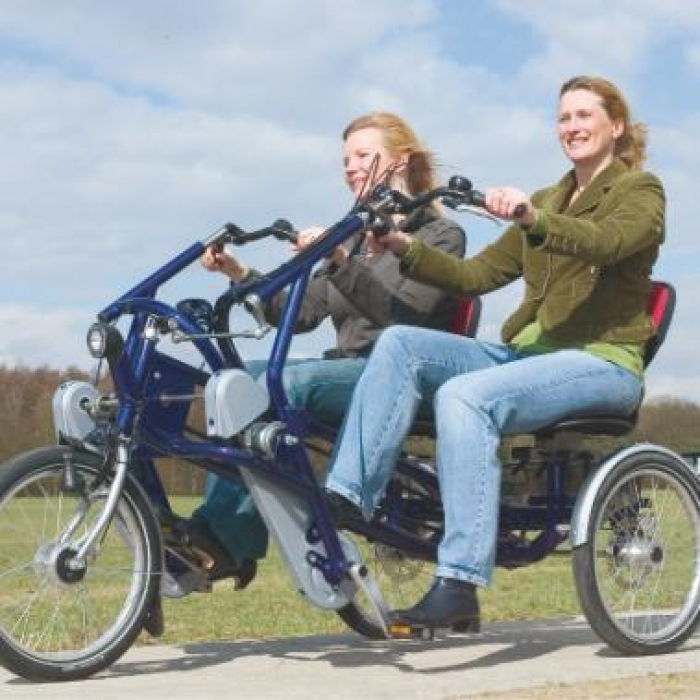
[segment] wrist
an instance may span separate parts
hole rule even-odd
[[[524,222],[517,224],[524,233],[529,244],[536,247],[542,244],[546,237],[546,228],[545,219],[542,211],[538,209],[534,209],[531,222],[526,224]]]
[[[413,239],[400,257],[400,267],[402,271],[408,273],[413,269],[420,255],[422,244],[419,239]]]
[[[342,265],[348,260],[349,254],[347,250],[341,246],[337,246],[330,257],[331,263],[337,267]]]
[[[400,258],[402,258],[410,248],[413,238],[401,232],[399,233],[391,234],[387,238],[386,245],[393,254]]]
[[[248,266],[239,264],[229,264],[225,270],[225,272],[230,279],[236,283],[240,283],[249,275],[250,269]]]

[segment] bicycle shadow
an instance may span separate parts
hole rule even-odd
[[[343,635],[228,641],[209,643],[187,644],[174,648],[182,654],[173,659],[172,650],[158,658],[158,650],[168,647],[150,647],[148,654],[154,658],[129,661],[127,656],[99,677],[129,676],[167,672],[188,671],[237,662],[251,656],[282,660],[330,665],[335,668],[391,667],[405,673],[432,674],[504,666],[545,657],[561,649],[578,646],[591,648],[591,653],[600,657],[622,657],[598,639],[584,620],[568,619],[494,623],[477,635],[455,635],[437,636],[433,641],[411,640],[370,641],[352,634]],[[445,654],[427,652],[446,652],[463,649],[465,657],[462,662],[445,661]],[[677,653],[700,649],[700,636],[690,639]],[[453,660],[453,653],[446,657]]]

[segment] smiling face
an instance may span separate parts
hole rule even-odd
[[[563,94],[560,99],[558,125],[560,143],[565,153],[577,169],[584,169],[593,174],[597,173],[612,160],[615,149],[615,140],[622,135],[624,129],[623,120],[612,120],[606,111],[601,97],[592,91],[584,89],[574,89]]]
[[[343,152],[343,164],[345,180],[355,197],[366,194],[370,191],[375,183],[383,181],[386,175],[395,171],[402,164],[401,160],[391,157],[384,144],[382,131],[375,127],[366,127],[350,133],[344,141]],[[373,182],[368,181],[373,175]]]

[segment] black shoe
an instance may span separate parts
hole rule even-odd
[[[480,612],[475,586],[471,583],[455,579],[442,577],[436,577],[428,593],[413,607],[407,610],[392,611],[392,617],[395,621],[417,626],[433,628],[451,628],[457,632],[480,632]]]
[[[331,519],[338,530],[351,528],[355,524],[367,524],[359,508],[353,503],[336,492],[329,489],[324,489],[324,499]]]
[[[160,516],[161,527],[166,547],[171,548],[198,570],[203,570],[211,582],[231,577],[235,579],[235,590],[244,590],[257,575],[257,561],[249,559],[235,560],[231,558],[204,521],[194,518],[182,518],[171,512]]]
[[[164,632],[164,616],[162,607],[161,596],[157,595],[151,607],[144,618],[142,625],[142,628],[150,635],[155,638],[162,636]]]

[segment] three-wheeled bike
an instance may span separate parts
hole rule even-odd
[[[442,513],[436,475],[430,460],[405,451],[374,520],[340,532],[335,528],[310,456],[315,438],[332,443],[337,428],[290,406],[281,383],[297,315],[312,269],[345,240],[363,230],[385,224],[396,211],[407,215],[437,198],[457,210],[477,206],[484,201],[465,178],[454,177],[448,185],[411,199],[382,187],[298,255],[254,281],[229,286],[215,304],[190,298],[172,306],[158,299],[161,286],[198,260],[207,246],[294,236],[285,221],[248,234],[231,223],[193,244],[99,312],[87,335],[88,352],[109,367],[110,386],[105,390],[83,380],[60,385],[52,399],[58,443],[15,457],[0,469],[0,663],[18,675],[41,681],[83,679],[113,664],[152,621],[162,596],[210,589],[217,564],[193,542],[177,543],[163,533],[172,508],[155,463],[171,457],[246,484],[277,545],[296,588],[308,603],[338,614],[351,628],[370,639],[391,638],[407,633],[392,627],[389,610],[412,605],[427,589],[420,572],[434,560],[442,531]],[[496,563],[517,568],[543,559],[569,538],[574,577],[583,612],[598,636],[622,654],[655,654],[674,650],[694,632],[700,613],[700,485],[690,466],[670,448],[647,443],[597,450],[591,436],[623,436],[634,428],[635,416],[575,415],[532,434],[503,454],[504,478],[540,484],[529,492],[502,495]],[[265,383],[249,376],[234,340],[239,337],[263,337],[272,330],[264,312],[267,301],[287,289],[286,303],[270,350]],[[654,283],[649,309],[659,332],[646,350],[649,362],[662,341],[673,311],[674,293],[670,284]],[[191,343],[203,362],[198,367],[163,350],[163,340]],[[253,328],[230,329],[232,307],[243,307],[254,321]],[[472,327],[479,300],[464,304],[460,324]],[[204,430],[193,429],[187,416],[198,407],[204,413]]]

